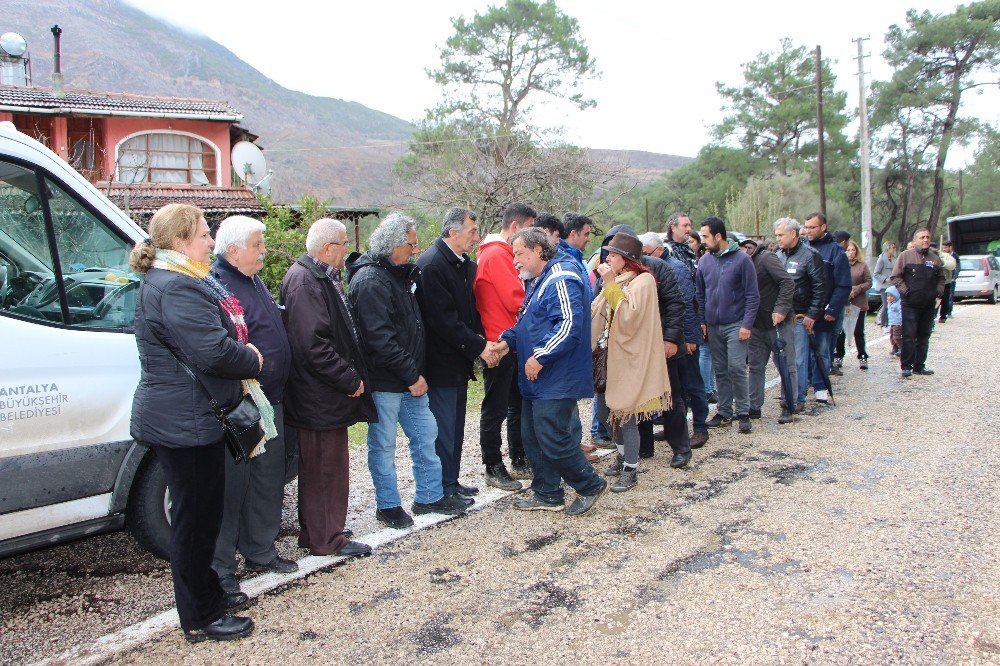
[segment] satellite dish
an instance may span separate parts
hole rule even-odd
[[[8,32],[0,35],[0,49],[7,55],[14,57],[20,57],[24,55],[27,50],[27,44],[25,39],[19,34],[12,32]]]
[[[245,183],[251,189],[266,177],[266,161],[262,152],[257,146],[247,141],[241,141],[233,146],[231,153],[231,163],[236,173]]]

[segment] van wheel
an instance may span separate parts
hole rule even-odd
[[[169,517],[170,497],[163,471],[155,456],[151,454],[146,457],[137,475],[131,491],[126,517],[126,527],[141,546],[162,559],[169,559],[169,548],[171,532]]]

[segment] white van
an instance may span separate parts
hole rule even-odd
[[[141,544],[162,557],[169,543],[168,496],[164,479],[152,452],[130,439],[129,424],[133,394],[139,378],[139,360],[132,326],[139,279],[128,267],[128,252],[145,234],[135,223],[62,159],[38,142],[17,131],[11,123],[0,123],[0,556],[127,526]]]

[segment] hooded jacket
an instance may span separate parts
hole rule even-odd
[[[368,361],[368,368],[373,391],[404,393],[424,374],[425,356],[425,333],[420,311],[415,294],[420,271],[414,263],[394,265],[385,257],[375,258],[366,253],[348,260],[347,271],[349,283],[348,299]]]
[[[887,321],[890,326],[902,326],[902,305],[900,295],[898,289],[894,286],[890,285],[886,290],[887,297],[892,296],[892,301],[888,302],[887,313]]]
[[[416,265],[420,268],[418,289],[416,293],[427,335],[426,361],[426,380],[431,386],[450,387],[464,386],[470,379],[474,379],[474,362],[486,346],[473,292],[473,287],[478,265],[464,254],[460,257],[449,247],[443,238],[438,238],[431,248],[422,253]]]
[[[809,246],[820,254],[824,262],[827,289],[824,301],[824,315],[830,315],[836,317],[843,312],[848,303],[852,282],[849,264],[844,250],[833,238],[828,230],[819,239],[809,242]],[[827,320],[821,316],[816,322],[817,329],[823,331],[831,331],[836,322]]]
[[[731,241],[721,253],[706,253],[699,261],[696,279],[697,299],[706,323],[710,325],[727,325],[739,322],[742,328],[751,329],[757,316],[760,300],[755,271],[750,257],[741,251],[737,242]]]
[[[791,250],[779,249],[775,254],[783,264],[786,272],[794,280],[794,288],[792,305],[795,315],[804,315],[816,321],[822,317],[825,297],[827,289],[826,282],[826,270],[822,258],[817,251],[799,240]]]
[[[590,344],[591,328],[590,302],[586,300],[585,287],[576,267],[571,264],[573,260],[563,253],[557,253],[545,266],[539,276],[533,280],[515,325],[500,336],[518,355],[518,381],[523,399],[530,400],[583,399],[593,397],[592,357]],[[535,381],[530,381],[525,377],[524,364],[533,356],[543,367]]]
[[[942,261],[936,250],[911,248],[901,253],[897,259],[890,280],[898,290],[904,303],[911,307],[926,307],[932,305],[936,298],[943,296],[945,287],[945,279]]]
[[[284,318],[290,344],[292,360],[285,404],[285,423],[292,427],[321,431],[345,428],[362,421],[376,422],[377,415],[359,334],[345,302],[337,292],[330,277],[305,253],[290,267],[281,284],[281,300],[285,307]],[[365,392],[357,398],[351,398],[363,381],[365,385]]]
[[[490,234],[482,240],[479,247],[478,264],[473,285],[476,305],[487,341],[498,341],[501,333],[513,326],[524,299],[525,290],[524,285],[515,267],[511,245],[498,234]]]
[[[751,257],[757,278],[760,303],[755,321],[754,327],[761,330],[770,330],[774,329],[772,313],[782,314],[787,317],[792,314],[792,302],[795,289],[795,282],[787,272],[782,262],[775,253],[767,250],[764,244],[756,245]]]

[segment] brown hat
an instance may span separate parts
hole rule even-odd
[[[611,252],[615,252],[637,263],[641,263],[643,244],[637,237],[623,232],[617,232],[608,244],[601,249],[603,249]]]

